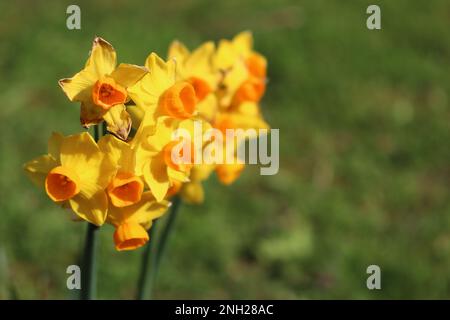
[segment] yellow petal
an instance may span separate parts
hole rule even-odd
[[[216,95],[212,94],[208,94],[202,101],[198,102],[197,107],[198,113],[199,111],[199,116],[200,116],[207,121],[212,121],[217,113],[218,109],[218,103]]]
[[[162,78],[167,77],[168,75],[172,77],[175,75],[176,63],[176,62],[171,59],[166,62],[162,59],[155,53],[152,52],[147,58],[145,62],[145,67],[152,73],[155,78],[161,77]],[[171,79],[172,82],[176,79]]]
[[[59,80],[59,84],[67,96],[72,101],[78,101],[87,103],[91,102],[91,95],[92,87],[97,80],[109,74],[114,70],[116,63],[116,54],[112,46],[107,42],[101,38],[98,37],[94,39],[90,55],[86,63],[85,68],[76,74],[71,78],[67,78]]]
[[[160,117],[157,122],[153,135],[147,137],[148,146],[154,150],[158,150],[158,151],[163,149],[165,145],[172,141],[172,134],[177,127],[181,121],[172,118],[166,117]],[[186,121],[191,121],[189,120],[183,120]]]
[[[146,143],[149,136],[153,135],[156,129],[155,121],[154,120],[152,114],[148,113],[149,112],[144,112],[143,117],[135,134],[131,142],[131,144],[133,148],[141,144]],[[136,107],[140,109],[139,105]]]
[[[253,37],[251,32],[249,31],[243,31],[234,37],[232,41],[234,47],[236,51],[244,57],[246,57],[251,53],[253,46]]]
[[[54,132],[53,132],[48,142],[48,154],[52,157],[57,161],[59,162],[60,150],[61,144],[64,137],[60,133]]]
[[[223,74],[225,74],[224,79],[222,85],[223,89],[218,93],[219,97],[219,102],[220,106],[224,107],[228,107],[231,103],[232,98],[233,98],[235,93],[239,88],[244,81],[248,78],[248,71],[244,61],[240,60],[234,60],[232,64],[228,70]]]
[[[117,167],[126,172],[134,173],[135,165],[135,156],[133,151],[128,143],[121,140],[112,135],[108,134],[99,139],[98,145],[100,149],[103,153],[107,154]]]
[[[189,77],[194,76],[206,81],[213,90],[217,87],[217,83],[219,79],[219,74],[213,71],[213,56],[215,51],[215,47],[214,42],[210,41],[203,44],[195,50],[192,53],[186,60],[184,66],[185,70],[185,77]]]
[[[26,163],[24,166],[25,173],[34,184],[39,187],[44,188],[45,182],[48,172],[58,165],[57,161],[49,155],[43,155],[32,160]]]
[[[184,62],[189,55],[190,53],[186,46],[178,40],[174,40],[169,47],[168,54],[168,59],[173,59],[177,60],[177,64],[185,63]]]
[[[214,67],[220,70],[227,70],[232,67],[238,57],[236,52],[231,42],[227,40],[221,40],[219,43],[217,50],[213,58]]]
[[[128,105],[127,108],[127,110],[131,118],[132,124],[132,128],[137,129],[138,129],[144,117],[145,113],[144,109],[142,107],[134,105]]]
[[[166,213],[169,206],[170,206],[170,202],[163,200],[158,203],[151,192],[145,192],[142,197],[142,205],[137,208],[133,214],[133,215],[129,216],[128,221],[134,221],[141,224],[154,220],[160,217]]]
[[[167,63],[154,53],[151,53],[146,61],[145,66],[149,71],[149,73],[145,74],[136,84],[128,88],[128,92],[130,96],[136,104],[147,112],[151,113],[153,117],[157,116],[156,112],[157,110],[159,99],[164,92],[175,83],[176,80],[175,61],[169,60]]]
[[[112,174],[114,174],[116,169],[109,157],[105,157],[93,139],[88,133],[85,132],[80,134],[69,136],[64,138],[61,144],[61,165],[76,172],[82,184],[89,183],[97,184],[102,187],[105,188],[108,184]]]
[[[94,68],[92,69],[96,72],[97,79],[101,78],[106,75],[110,75],[115,68],[116,64],[116,53],[112,45],[105,40],[99,37],[96,37],[93,42],[90,56],[86,64],[86,69]]]
[[[84,69],[76,74],[71,78],[66,78],[59,80],[59,84],[63,91],[69,99],[71,101],[75,101],[86,102],[91,99],[91,95],[92,87],[98,79],[97,75],[92,69]]]
[[[158,202],[163,200],[165,197],[169,188],[169,178],[167,172],[167,167],[161,154],[159,154],[154,157],[149,159],[143,168],[143,172],[145,181],[148,186],[153,194],[155,198]]]
[[[172,168],[168,167],[167,170],[168,175],[171,180],[176,180],[182,182],[188,182],[189,180],[189,176],[187,173],[176,170]]]
[[[115,135],[119,138],[123,140],[127,140],[129,134],[131,129],[131,118],[126,110],[125,105],[119,104],[110,108],[103,116],[103,118],[107,124],[107,130]]]
[[[143,77],[148,71],[145,67],[130,64],[122,63],[112,72],[111,76],[114,80],[122,86],[127,88],[133,85]]]
[[[164,200],[160,202],[156,202],[156,200],[151,192],[147,191],[142,194],[141,201],[133,205],[125,207],[120,208],[112,206],[109,207],[107,221],[112,224],[116,226],[126,221],[138,223],[143,224],[147,223],[162,216],[166,211],[170,204],[168,201]]]
[[[79,194],[69,200],[72,209],[79,217],[96,225],[101,226],[105,222],[107,214],[108,205],[108,201],[107,196],[103,189],[96,187],[92,187],[87,190],[85,184],[84,187]]]

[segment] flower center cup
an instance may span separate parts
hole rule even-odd
[[[189,77],[188,82],[193,86],[197,100],[197,102],[199,102],[203,100],[212,90],[208,83],[205,81],[197,77]]]
[[[54,201],[57,202],[68,200],[70,199],[80,192],[79,185],[79,179],[76,173],[72,172],[66,168],[60,166],[52,169],[48,174],[45,181],[45,187],[47,195]]]
[[[119,225],[116,229],[114,233],[113,237],[115,244],[116,249],[119,251],[129,250],[133,250],[138,248],[142,246],[149,241],[149,236],[147,232],[140,224],[131,222],[126,222]]]
[[[115,105],[124,103],[126,101],[127,95],[125,88],[116,83],[114,79],[109,77],[104,77],[95,83],[92,89],[92,98],[94,103],[99,106],[106,110],[110,108]]]
[[[258,78],[266,78],[266,61],[263,56],[259,55],[260,54],[252,53],[246,60],[246,64],[247,68],[251,75],[252,75]]]
[[[265,80],[253,77],[251,77],[244,81],[237,91],[235,95],[235,102],[238,104],[247,101],[258,102],[264,94],[265,90]]]
[[[173,169],[181,172],[188,173],[192,167],[194,162],[194,147],[193,143],[185,141],[172,141],[165,145],[163,150],[164,160],[167,166]]]
[[[187,82],[180,82],[175,84],[164,92],[160,99],[159,106],[164,110],[166,114],[172,117],[180,119],[186,119],[192,117],[195,110],[196,102],[196,93],[193,86]]]
[[[140,201],[144,189],[144,185],[141,178],[137,177],[130,173],[118,172],[107,188],[107,192],[111,201],[114,206],[119,207],[125,207],[136,203]]]

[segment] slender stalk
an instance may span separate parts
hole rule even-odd
[[[80,299],[85,300],[90,300],[96,298],[96,259],[97,237],[97,233],[98,227],[88,222],[84,251],[82,266]],[[100,137],[100,127],[96,124],[93,129],[94,133],[94,137],[95,141],[98,141]]]
[[[167,240],[173,228],[174,224],[175,221],[178,214],[178,210],[181,202],[181,200],[179,196],[175,196],[173,201],[170,214],[169,214],[167,223],[166,223],[165,227],[162,232],[161,239],[160,239],[157,251],[156,258],[156,263],[157,261],[156,267],[158,268],[165,251],[165,249],[167,245]]]
[[[85,246],[84,250],[83,265],[81,277],[81,293],[80,298],[83,300],[88,300],[95,299],[96,295],[96,253],[97,233],[98,227],[90,223],[88,223]]]
[[[105,123],[106,122],[102,122],[102,136],[105,136],[106,135],[108,131],[107,132],[107,127]]]
[[[100,129],[99,125],[95,125],[94,128],[94,139],[97,143],[100,137]]]
[[[156,247],[151,254],[150,243],[145,250],[143,258],[139,288],[138,299],[144,299],[147,297],[151,299],[153,290],[157,277],[161,260],[166,249],[168,239],[174,225],[178,212],[181,200],[177,195],[173,201],[170,211],[168,215],[168,220],[163,230]],[[150,238],[155,234],[154,225],[150,230]],[[150,268],[148,265],[148,261],[150,258]],[[154,238],[152,242],[156,242]],[[141,282],[143,278],[145,282]]]
[[[154,247],[155,241],[154,237],[156,233],[157,221],[155,221],[149,231],[149,238],[150,238],[149,242],[145,247],[142,258],[140,273],[138,283],[138,288],[137,299],[142,301],[145,297],[149,295],[149,272],[150,268],[149,264],[151,265],[151,269],[154,269],[155,253]]]

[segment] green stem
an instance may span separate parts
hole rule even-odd
[[[155,221],[149,231],[149,238],[150,238],[149,242],[145,247],[142,258],[141,266],[138,284],[138,288],[137,299],[142,301],[145,297],[149,295],[149,284],[150,274],[149,270],[153,270],[154,268],[155,255],[154,244],[156,239],[154,239],[156,232],[157,221]],[[151,267],[148,267],[150,263]],[[149,262],[151,258],[151,263]]]
[[[142,268],[146,268],[140,272],[145,274],[141,279],[145,279],[145,283],[140,283],[139,286],[143,288],[139,295],[139,299],[145,299],[146,295],[151,300],[153,288],[155,284],[157,277],[161,260],[164,255],[167,246],[167,242],[170,234],[173,228],[178,212],[181,200],[177,195],[173,201],[170,211],[168,215],[168,220],[163,230],[158,242],[157,246],[154,251],[150,254],[151,248],[146,248],[143,259]],[[150,230],[151,233],[150,238],[154,235],[153,226]],[[148,266],[148,262],[144,262],[144,260],[148,261],[150,255],[150,268]],[[155,242],[155,239],[152,240]]]
[[[83,260],[82,264],[81,285],[80,299],[85,300],[90,300],[96,298],[96,258],[97,238],[97,234],[98,226],[88,223],[85,243]],[[94,133],[94,138],[96,142],[100,139],[100,129],[99,125],[95,125],[93,129]]]
[[[83,265],[81,277],[81,294],[80,298],[83,300],[88,300],[95,299],[96,295],[96,253],[97,233],[98,227],[90,223],[88,223],[85,246],[84,250]]]
[[[95,125],[94,128],[94,139],[97,143],[100,137],[100,129],[99,125]]]

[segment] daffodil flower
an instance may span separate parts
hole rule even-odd
[[[135,204],[141,200],[141,197],[144,190],[144,183],[141,177],[137,176],[135,172],[135,154],[130,145],[130,144],[118,139],[112,135],[106,135],[101,138],[98,143],[100,150],[109,156],[111,160],[115,164],[116,170],[107,188],[107,193],[112,204],[117,207],[124,207]]]
[[[111,204],[110,205],[108,213],[107,222],[115,226],[115,231],[113,237],[116,250],[120,251],[127,250],[133,250],[143,246],[146,242],[150,240],[147,230],[151,227],[152,221],[160,217],[165,214],[170,204],[169,202],[164,200],[157,203],[151,192],[147,191],[142,194],[142,198],[137,202],[131,205],[124,207],[117,207]]]
[[[167,195],[173,181],[185,182],[189,181],[189,174],[194,162],[195,154],[201,150],[203,144],[197,145],[194,144],[196,134],[202,135],[205,130],[210,127],[207,123],[201,122],[203,126],[201,132],[196,133],[194,129],[194,120],[190,119],[180,120],[165,116],[159,118],[155,126],[149,116],[146,115],[132,142],[133,145],[136,150],[136,171],[144,176],[144,180],[154,195],[157,201],[163,200]],[[186,137],[179,140],[173,140],[172,133],[178,129],[184,129],[189,132],[190,138]],[[173,161],[172,152],[178,153],[179,159],[179,163]],[[184,150],[188,150],[189,154],[184,154]]]
[[[243,102],[259,102],[265,91],[266,83],[266,77],[267,61],[265,57],[253,50],[253,38],[250,32],[246,31],[237,35],[230,41],[225,39],[220,41],[214,60],[216,66],[223,74],[223,78],[220,87],[219,94],[222,108],[226,108],[232,105],[236,105]]]
[[[259,129],[270,129],[269,125],[265,121],[262,116],[259,105],[253,102],[244,102],[229,109],[228,111],[219,113],[216,117],[213,124],[214,128],[218,129],[225,135],[227,129],[241,129],[243,130],[254,129],[254,131],[247,131],[248,134],[243,139],[254,139],[258,137],[259,133]],[[220,182],[226,185],[232,184],[241,174],[245,166],[242,162],[237,159],[236,152],[239,145],[242,141],[237,141],[235,148],[231,150],[233,154],[230,157],[234,159],[233,163],[222,163],[217,165],[215,171]],[[227,149],[224,141],[223,150],[228,150]],[[224,158],[226,156],[224,151]]]
[[[190,118],[196,114],[196,106],[197,100],[194,88],[188,81],[178,81],[176,69],[177,67],[176,61],[172,59],[166,62],[159,57],[155,53],[151,53],[146,60],[145,67],[150,71],[135,84],[128,88],[129,95],[136,104],[137,112],[142,115],[147,113],[151,115],[150,119],[154,125],[158,117],[167,116],[177,119],[186,119]]]
[[[130,64],[121,63],[116,67],[117,62],[116,53],[113,47],[108,42],[101,38],[96,37],[93,42],[91,53],[86,63],[85,68],[76,74],[71,78],[62,79],[58,82],[70,101],[76,101],[81,102],[80,118],[81,124],[85,127],[100,123],[104,120],[107,122],[108,130],[125,141],[131,129],[131,121],[126,109],[125,104],[129,99],[127,89],[138,81],[147,71],[145,68]]]
[[[253,50],[253,38],[252,33],[248,31],[244,31],[235,36],[231,42],[232,47],[242,59],[244,59],[245,64],[250,74],[255,77],[263,79],[266,78],[267,61],[266,58],[259,53]]]
[[[97,144],[88,133],[83,133],[64,137],[59,134],[54,133],[49,140],[48,149],[48,154],[39,157],[25,164],[24,169],[32,181],[45,190],[49,198],[58,204],[68,203],[73,211],[81,218],[99,226],[103,224],[106,219],[108,206],[108,199],[105,190],[116,168],[108,156],[101,152]]]
[[[215,93],[217,89],[220,74],[213,68],[213,58],[215,50],[215,46],[213,42],[207,42],[191,52],[179,41],[174,41],[170,46],[168,52],[168,58],[176,60],[177,73],[179,78],[192,84],[194,88],[197,100],[197,109],[200,116],[207,120],[213,119],[218,107],[218,102]]]

